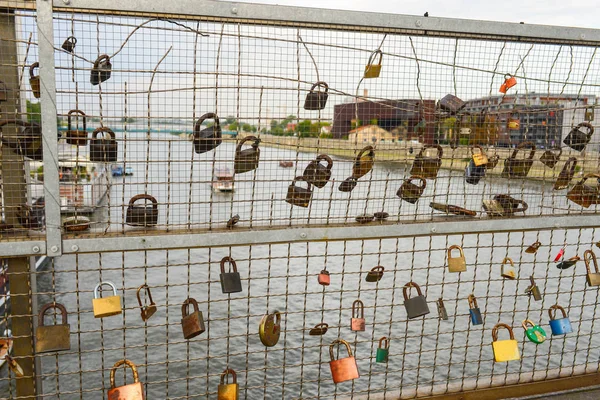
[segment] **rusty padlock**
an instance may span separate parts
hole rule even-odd
[[[234,259],[226,255],[220,262],[220,278],[222,293],[235,293],[242,292],[242,286],[240,274],[237,270],[237,265]],[[225,264],[227,261],[229,263],[230,267],[234,271],[225,272]]]
[[[233,369],[227,368],[221,375],[220,379],[220,383],[218,387],[218,400],[238,400],[239,396],[239,386],[237,382],[237,375]],[[232,377],[232,383],[229,383],[228,377],[230,374]]]
[[[461,110],[467,103],[452,94],[448,94],[442,98],[439,103],[440,109],[448,112],[454,114]]]
[[[365,79],[376,78],[380,76],[381,69],[382,65],[382,59],[383,55],[382,51],[378,49],[372,53],[369,58],[368,62],[365,68],[364,77]],[[379,56],[378,64],[374,64],[376,60],[377,56]]]
[[[351,329],[353,331],[365,331],[364,305],[364,303],[358,299],[353,302],[352,308]]]
[[[9,94],[8,86],[2,81],[0,81],[0,103],[8,100],[8,92]]]
[[[146,194],[138,194],[130,199],[127,210],[126,217],[126,223],[131,226],[140,226],[147,227],[156,225],[158,221],[158,205],[157,201],[153,196]],[[144,205],[135,205],[140,200],[144,200]],[[151,202],[148,206],[147,202]]]
[[[464,272],[467,270],[465,256],[462,247],[458,245],[453,245],[448,248],[447,252],[448,266],[449,272]],[[452,250],[456,250],[455,249],[459,251],[459,257],[452,257]]]
[[[525,251],[525,252],[531,254],[535,254],[541,246],[541,242],[537,241],[526,248]]]
[[[357,183],[357,179],[353,177],[349,177],[344,180],[338,187],[339,191],[344,192],[350,192],[356,187]]]
[[[600,286],[600,272],[596,255],[593,251],[588,249],[584,253],[584,261],[586,266],[587,274],[587,282],[588,286]],[[594,267],[594,272],[592,272],[590,264],[593,263]]]
[[[504,93],[506,93],[508,89],[512,88],[513,87],[517,84],[516,78],[515,77],[508,74],[506,74],[504,83],[500,86],[499,92]]]
[[[430,313],[425,296],[423,295],[419,286],[415,283],[411,281],[406,284],[403,288],[404,304],[409,319],[411,319],[423,316]],[[412,286],[413,287],[416,288],[418,295],[414,297],[410,298],[408,292]]]
[[[83,146],[87,145],[88,134],[87,130],[86,115],[83,111],[79,110],[70,110],[67,115],[68,121],[68,129],[66,133],[65,139],[68,144],[78,146]],[[72,128],[72,115],[77,113],[77,121],[81,117],[82,125],[82,130]]]
[[[330,273],[326,269],[322,269],[318,276],[318,283],[321,285],[325,286],[329,286],[330,284]]]
[[[539,288],[535,282],[534,277],[532,274],[530,277],[530,286],[526,288],[525,293],[533,297],[535,301],[540,301],[542,300],[542,296],[541,292]]]
[[[309,206],[311,200],[312,194],[312,185],[308,182],[304,176],[300,176],[296,177],[288,187],[286,202],[293,205],[305,208]],[[306,188],[300,187],[295,184],[300,181],[305,182],[307,186]]]
[[[41,94],[40,76],[39,75],[35,75],[34,72],[35,68],[39,68],[40,64],[36,62],[31,65],[29,70],[30,74],[30,84],[33,94],[35,98],[40,98]]]
[[[256,169],[259,164],[260,152],[259,145],[261,140],[253,136],[247,136],[237,145],[234,162],[234,172],[237,174],[248,172]],[[252,142],[251,147],[247,149],[242,150],[242,146],[247,142]]]
[[[259,336],[262,342],[265,346],[270,347],[275,346],[278,342],[281,332],[281,313],[276,310],[272,314],[268,314],[262,317],[261,321],[259,325]]]
[[[92,85],[97,85],[107,80],[111,77],[111,72],[112,66],[109,56],[105,54],[98,57],[94,63],[93,67],[91,72],[90,81]]]
[[[325,108],[327,102],[328,96],[328,85],[324,82],[320,81],[313,84],[309,92],[306,97],[304,105],[304,110],[321,110]],[[321,91],[321,88],[324,88],[324,91]]]
[[[139,380],[137,368],[134,363],[126,359],[123,359],[114,364],[110,372],[110,381],[111,387],[108,392],[108,400],[144,400],[144,390],[142,384]],[[134,383],[116,387],[115,384],[115,375],[116,369],[123,365],[132,369]]]
[[[495,154],[489,157],[488,156],[488,161],[486,165],[485,164],[486,170],[490,170],[495,168],[497,165],[499,161],[500,157],[498,154]]]
[[[549,149],[544,152],[540,158],[540,162],[544,164],[546,166],[553,169],[560,159],[560,157],[562,153],[562,148],[559,148],[555,149]],[[558,155],[556,152],[558,149]]]
[[[513,151],[510,157],[505,160],[504,165],[504,169],[502,173],[502,177],[510,178],[521,177],[526,177],[528,174],[533,164],[533,158],[535,154],[536,148],[535,143],[528,141],[519,144]],[[531,148],[530,149],[529,157],[525,159],[518,159],[516,158],[518,154],[519,150],[526,148],[527,147]]]
[[[342,339],[337,339],[332,342],[329,348],[330,358],[330,366],[333,382],[336,384],[347,381],[356,379],[360,377],[357,364],[352,352],[351,348],[348,342]],[[348,357],[338,359],[334,359],[334,346],[337,344],[342,344],[347,348]]]
[[[117,143],[115,134],[109,127],[98,127],[92,134],[89,147],[90,153],[90,161],[95,162],[117,162],[117,157],[118,143]],[[99,133],[103,135],[102,137],[98,138]],[[104,137],[108,134],[108,138]]]
[[[501,267],[501,276],[508,279],[515,280],[516,278],[516,269],[514,265],[514,263],[512,259],[508,257],[505,257],[502,262]],[[510,267],[506,266],[506,263],[510,263]]]
[[[309,335],[314,336],[319,336],[323,335],[327,332],[328,328],[328,324],[326,323],[319,323],[309,330]]]
[[[446,307],[442,298],[439,298],[436,302],[437,307],[438,311],[439,318],[443,320],[447,320],[449,319]]]
[[[197,301],[192,298],[187,298],[182,305],[182,318],[181,322],[183,333],[185,339],[191,339],[199,335],[205,331],[205,326],[203,316],[201,311],[199,311],[199,307]],[[192,304],[194,310],[193,313],[189,314],[189,305]]]
[[[218,116],[214,113],[206,113],[200,117],[200,118],[194,125],[194,133],[193,138],[195,153],[201,154],[214,149],[222,143],[222,130],[220,125]],[[202,129],[202,123],[208,119],[214,119],[214,123],[212,126]]]
[[[399,198],[412,204],[416,203],[423,193],[426,187],[426,178],[419,176],[413,175],[404,180],[401,186],[398,190],[396,194]],[[419,180],[420,185],[413,183],[414,180]]]
[[[587,144],[589,143],[594,132],[594,127],[588,122],[582,122],[572,129],[563,141],[563,143],[575,150],[580,152],[584,150]],[[586,128],[587,132],[583,132],[581,128]]]
[[[77,39],[73,36],[71,36],[66,39],[65,40],[62,45],[62,49],[66,51],[66,52],[73,53],[77,42]]]
[[[25,375],[23,370],[19,363],[12,357],[8,354],[7,355],[6,353],[5,358],[8,364],[9,369],[14,373],[16,377],[24,377]]]
[[[575,174],[576,167],[577,163],[577,158],[571,156],[565,163],[558,177],[556,182],[554,183],[553,190],[559,190],[567,188],[571,180]]]
[[[375,282],[379,281],[383,277],[384,271],[384,267],[382,266],[374,266],[368,273],[366,277],[366,281],[369,282]]]
[[[316,160],[311,161],[305,169],[303,173],[303,176],[307,182],[313,185],[318,188],[323,188],[327,183],[331,177],[332,172],[331,171],[333,164],[332,159],[328,155],[322,154],[316,157]],[[321,161],[325,161],[328,165],[323,165]]]
[[[102,318],[116,315],[121,314],[122,310],[121,301],[121,297],[117,293],[116,286],[111,282],[107,281],[103,281],[97,285],[94,290],[94,297],[92,302],[94,315],[95,318]],[[101,298],[100,296],[101,287],[106,285],[112,288],[113,296]]]
[[[145,284],[138,287],[137,292],[137,298],[140,309],[142,321],[146,321],[156,313],[157,307],[152,298],[150,289],[148,285]],[[144,305],[141,298],[141,290],[145,289],[146,297],[150,303],[149,305]]]
[[[26,122],[20,119],[8,119],[0,121],[0,132],[4,125],[15,125],[23,128],[15,137],[13,140],[2,135],[0,137],[2,144],[14,151],[17,154],[30,159],[38,161],[43,161],[43,144],[41,126],[34,122]]]
[[[583,207],[588,208],[593,204],[600,204],[600,189],[596,186],[588,186],[586,183],[587,179],[594,178],[600,180],[600,174],[586,174],[579,182],[575,184],[567,194],[567,198],[573,202]]]
[[[372,146],[367,146],[361,150],[356,157],[353,165],[352,176],[353,178],[358,179],[370,172],[373,167],[374,163],[374,158],[375,154]]]
[[[442,159],[443,151],[441,145],[424,145],[415,158],[410,173],[412,175],[417,175],[429,179],[436,179],[439,170],[442,164]],[[426,149],[437,149],[437,153],[435,157],[426,157],[425,155]]]
[[[501,207],[503,211],[503,215],[508,216],[512,215],[518,212],[524,212],[528,209],[528,205],[525,201],[516,199],[506,194],[499,194],[494,196],[493,200],[497,202]]]
[[[41,308],[38,315],[38,327],[36,333],[36,339],[35,348],[37,353],[60,351],[66,350],[70,350],[70,325],[68,324],[68,320],[66,308],[62,304],[56,303],[48,303]],[[45,325],[44,320],[46,313],[49,309],[59,310],[62,318],[62,323],[54,325]]]

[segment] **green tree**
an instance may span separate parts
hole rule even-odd
[[[40,124],[41,124],[41,103],[33,103],[29,100],[27,100],[26,103],[27,114],[27,118],[28,122],[36,122]]]
[[[236,122],[236,118],[233,116],[227,116],[225,122],[228,126],[229,125],[233,123]]]
[[[252,132],[252,126],[250,124],[246,123],[245,122],[242,126],[242,131],[245,132]]]
[[[229,128],[227,128],[231,131],[237,131],[239,127],[239,123],[238,122],[234,122],[230,124],[229,123]]]

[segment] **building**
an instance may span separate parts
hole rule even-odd
[[[349,142],[359,144],[363,144],[392,143],[398,139],[392,133],[382,128],[377,125],[368,125],[359,127],[350,131],[348,137]]]

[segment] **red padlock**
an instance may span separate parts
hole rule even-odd
[[[330,367],[333,380],[335,384],[359,378],[359,373],[356,361],[348,342],[342,339],[337,339],[331,343],[329,348],[330,356]],[[334,361],[334,351],[333,349],[335,344],[344,344],[348,353],[348,357],[338,359]]]
[[[330,284],[330,273],[325,269],[323,269],[319,274],[318,279],[318,283],[321,285],[325,286],[329,286]]]
[[[557,254],[554,260],[554,262],[558,262],[563,258],[565,250],[563,247]]]
[[[502,93],[506,93],[508,89],[512,88],[513,87],[517,84],[516,78],[513,76],[506,74],[504,83],[501,86],[499,90]]]

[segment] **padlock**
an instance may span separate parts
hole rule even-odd
[[[6,353],[5,358],[8,364],[9,369],[14,373],[16,377],[24,377],[25,375],[23,370],[19,363],[12,357],[8,354],[7,355]]]
[[[443,320],[448,320],[448,314],[444,303],[442,298],[439,298],[436,302],[437,307],[438,311],[439,318]]]
[[[137,292],[137,296],[139,307],[140,307],[141,317],[143,321],[146,321],[156,313],[157,307],[152,298],[150,289],[148,285],[145,284],[138,287]],[[150,304],[145,306],[141,298],[141,290],[144,289],[146,294],[146,298],[149,300]]]
[[[560,147],[556,149],[549,149],[544,152],[540,158],[540,162],[544,164],[546,166],[553,169],[556,165],[560,159],[560,157],[562,153],[562,149]],[[558,149],[558,155],[556,152]]]
[[[526,248],[525,251],[525,252],[531,254],[535,254],[541,246],[541,244],[538,240]]]
[[[506,194],[498,194],[492,198],[499,203],[503,211],[503,215],[510,216],[518,212],[524,212],[528,209],[528,205],[525,201],[516,199]]]
[[[560,190],[568,187],[569,184],[575,173],[577,162],[577,158],[571,156],[565,163],[558,177],[556,182],[554,183],[553,190]]]
[[[8,92],[9,94],[8,86],[2,81],[0,81],[0,103],[8,100]]]
[[[508,279],[515,280],[517,276],[516,275],[516,269],[514,265],[514,263],[512,259],[508,257],[505,257],[502,262],[501,267],[501,276]],[[507,266],[506,263],[510,263],[510,266]]]
[[[381,69],[382,65],[382,59],[383,55],[382,51],[378,49],[372,53],[369,58],[368,62],[365,68],[364,77],[365,79],[376,78],[380,76]],[[378,64],[373,64],[376,60],[377,56],[379,56]]]
[[[64,41],[62,45],[62,49],[69,53],[73,53],[77,42],[77,40],[74,36],[70,36]]]
[[[222,129],[221,129],[218,116],[214,113],[206,113],[200,117],[200,118],[194,125],[194,134],[193,139],[195,152],[198,154],[204,153],[214,149],[222,143]],[[214,119],[214,123],[212,126],[202,129],[202,123],[208,119]]]
[[[535,325],[531,320],[527,319],[522,322],[522,325],[525,331],[526,337],[532,342],[536,344],[540,344],[544,342],[547,337],[546,333],[539,325]],[[530,327],[527,326],[530,325]]]
[[[498,362],[505,362],[515,360],[520,360],[520,356],[518,348],[518,344],[514,337],[514,334],[512,328],[506,324],[502,323],[496,324],[492,330],[492,335],[493,341],[492,343],[495,361]],[[510,340],[498,340],[498,328],[504,328],[508,330],[510,336]]]
[[[372,146],[367,146],[361,150],[356,157],[353,165],[352,176],[353,178],[358,179],[370,172],[374,164],[374,159],[375,155],[374,150]]]
[[[476,216],[477,212],[458,206],[454,205],[434,202],[430,202],[429,206],[433,209],[442,212],[449,214],[465,216]]]
[[[594,116],[595,112],[594,106],[590,106],[585,109],[585,114],[584,119],[589,122],[594,120]]]
[[[111,77],[111,72],[112,64],[111,66],[109,55],[103,54],[98,57],[94,63],[93,67],[91,72],[90,81],[92,85],[97,85],[107,80]]]
[[[67,117],[68,119],[68,129],[65,136],[66,142],[71,145],[79,146],[83,146],[87,145],[88,133],[87,131],[86,116],[84,112],[80,110],[70,110]],[[72,129],[72,114],[78,114],[82,121],[82,130],[76,129]]]
[[[319,336],[323,335],[327,332],[328,328],[328,324],[326,323],[319,323],[309,330],[309,335],[314,336]]]
[[[242,292],[242,285],[240,275],[237,269],[237,265],[235,261],[231,257],[225,256],[220,262],[220,278],[222,293],[235,293]],[[228,262],[233,271],[225,272],[225,263]]]
[[[550,321],[549,321],[552,333],[555,336],[560,335],[564,335],[573,331],[572,328],[571,323],[564,308],[556,304],[551,306],[548,311],[549,315]],[[563,318],[556,319],[556,310],[561,310]]]
[[[374,215],[370,214],[362,214],[360,215],[355,217],[356,222],[363,224],[369,223],[373,221],[374,219]]]
[[[495,154],[489,157],[488,156],[488,161],[486,165],[485,164],[486,170],[490,170],[495,168],[497,165],[499,161],[500,157],[498,154]]]
[[[424,145],[419,152],[415,158],[410,172],[411,175],[417,175],[423,177],[427,179],[436,179],[439,170],[442,164],[442,159],[443,151],[441,146],[437,145]],[[426,157],[424,154],[428,148],[433,148],[437,150],[437,153],[435,157]]]
[[[379,343],[379,345],[377,349],[376,358],[376,362],[379,363],[386,363],[388,362],[389,350],[390,342],[388,338],[384,336],[384,337],[380,338]]]
[[[461,246],[457,245],[453,245],[448,248],[447,252],[448,266],[449,272],[464,272],[467,270],[466,266],[466,262],[463,250]],[[452,250],[456,249],[459,251],[459,256],[455,257],[452,257]]]
[[[352,308],[351,329],[353,331],[365,331],[364,305],[364,303],[358,299],[353,302]]]
[[[479,325],[483,324],[483,321],[481,312],[479,306],[478,308],[476,297],[472,294],[468,296],[469,307],[469,311],[472,325]]]
[[[485,165],[480,166],[476,166],[473,160],[471,159],[465,168],[464,176],[466,182],[473,185],[477,185],[481,179],[481,178],[485,176],[485,172],[486,170]]]
[[[419,286],[415,283],[411,281],[406,284],[403,288],[404,304],[409,319],[411,319],[423,316],[430,312],[427,303],[425,296],[423,295]],[[409,291],[411,287],[416,288],[417,292],[417,296],[409,298]]]
[[[228,229],[233,229],[234,226],[239,222],[240,218],[241,217],[237,214],[235,215],[233,215],[228,221],[226,225]]]
[[[485,166],[488,162],[488,158],[485,152],[481,146],[476,145],[471,147],[472,159],[473,161],[475,166],[479,167],[480,166]],[[474,150],[474,149],[478,149],[479,151],[477,154]]]
[[[320,81],[313,84],[309,92],[306,97],[304,105],[304,110],[321,110],[325,108],[327,102],[328,96],[328,85],[324,82]],[[321,91],[321,88],[324,88],[324,91]]]
[[[29,70],[30,74],[30,84],[33,94],[35,98],[40,98],[41,94],[40,76],[39,75],[35,75],[34,72],[35,68],[39,68],[40,64],[36,62],[31,65]]]
[[[234,172],[237,174],[248,172],[254,170],[258,167],[260,155],[260,148],[259,150],[260,139],[253,136],[247,136],[237,145],[234,162]],[[251,147],[247,149],[242,150],[242,146],[246,143],[252,141]]]
[[[116,286],[111,282],[107,281],[103,281],[97,285],[94,290],[93,309],[94,314],[95,318],[102,318],[121,314],[122,310],[121,301],[121,297],[117,293]],[[113,295],[109,297],[100,297],[101,287],[106,285],[112,287]]]
[[[92,134],[89,146],[90,153],[89,157],[91,162],[117,162],[117,157],[118,143],[117,143],[115,134],[109,127],[98,127]],[[103,133],[103,137],[98,138],[99,133]],[[108,139],[104,136],[108,134]]]
[[[572,129],[563,141],[563,143],[575,150],[580,152],[584,150],[587,144],[589,143],[594,132],[594,127],[588,122],[582,122]],[[581,128],[586,128],[587,132],[583,132]]]
[[[350,192],[356,187],[357,183],[357,179],[351,176],[351,177],[345,179],[339,186],[339,191],[344,192]]]
[[[316,160],[311,161],[305,169],[303,173],[303,176],[307,182],[313,185],[318,188],[323,188],[327,183],[331,177],[332,171],[333,161],[328,155],[322,154],[318,156],[317,155]],[[326,165],[321,164],[321,161],[324,161],[328,164]]]
[[[504,83],[500,86],[499,92],[504,93],[506,93],[508,89],[512,88],[513,87],[517,84],[516,78],[515,77],[508,74],[506,74]]]
[[[237,375],[233,369],[227,368],[221,375],[220,379],[220,383],[218,387],[218,400],[238,400],[239,396],[239,386],[237,382]],[[230,374],[232,377],[232,383],[229,383],[228,377]],[[227,378],[227,383],[225,381]]]
[[[322,269],[318,276],[318,283],[321,285],[325,286],[329,286],[330,284],[330,273],[326,269]]]
[[[140,226],[147,227],[156,225],[158,221],[158,205],[157,201],[153,196],[146,194],[138,194],[131,198],[128,204],[126,216],[126,224],[132,226]],[[144,200],[144,205],[135,205],[140,200]],[[149,206],[147,202],[150,202]]]
[[[17,221],[23,228],[35,230],[42,229],[44,225],[43,224],[43,220],[38,216],[39,214],[33,211],[31,206],[26,204],[22,204],[17,207],[16,213]]]
[[[585,208],[589,208],[593,204],[600,204],[600,188],[596,186],[589,186],[585,183],[587,179],[591,178],[595,178],[600,181],[600,174],[586,174],[583,178],[572,187],[567,194],[567,198],[573,202]]]
[[[279,311],[274,311],[272,314],[268,314],[262,317],[259,327],[259,334],[261,341],[265,346],[270,347],[274,346],[277,344],[280,337],[281,329],[281,314]]]
[[[384,271],[384,267],[382,266],[375,266],[370,270],[365,278],[367,282],[375,282],[379,281],[383,277]]]
[[[578,256],[575,256],[568,259],[569,260],[564,260],[557,264],[556,267],[559,269],[567,269],[575,265],[576,263],[577,262],[581,260],[582,259]]]
[[[588,249],[584,253],[584,261],[586,266],[587,274],[587,282],[588,286],[600,286],[600,273],[598,265],[597,257],[593,251]],[[590,263],[594,263],[594,272],[591,271]]]
[[[396,194],[399,198],[412,204],[416,203],[423,193],[426,187],[426,179],[420,176],[413,175],[404,180],[402,185],[398,190]],[[418,180],[420,183],[420,185],[415,184],[411,181]]]
[[[382,222],[386,220],[389,216],[389,213],[388,213],[384,211],[379,211],[381,212],[375,212],[373,215],[375,220],[378,221]]]
[[[205,325],[202,312],[199,309],[198,303],[195,299],[191,298],[187,298],[182,305],[182,318],[181,322],[183,334],[185,339],[191,339],[201,334],[205,331]],[[189,315],[189,305],[192,304],[194,311]]]
[[[442,98],[439,103],[440,108],[445,111],[450,112],[448,113],[454,114],[461,110],[467,103],[452,94],[448,94]]]
[[[123,359],[114,364],[110,372],[110,381],[111,387],[108,392],[108,400],[144,400],[144,391],[143,386],[139,379],[137,368],[132,362],[126,359]],[[132,369],[134,383],[125,385],[123,386],[115,387],[115,375],[116,369],[123,365]]]
[[[508,178],[525,177],[527,176],[533,164],[533,158],[535,154],[536,148],[535,143],[528,141],[519,144],[513,151],[510,157],[505,160],[504,165],[504,169],[502,173],[502,177]],[[529,157],[525,159],[518,159],[516,158],[518,154],[519,150],[526,148],[526,145],[530,147]]]
[[[539,287],[536,285],[533,274],[530,277],[530,286],[526,288],[525,293],[533,297],[535,301],[542,301],[542,296]]]
[[[288,187],[286,202],[293,205],[305,208],[309,206],[311,200],[312,194],[312,185],[307,181],[305,177],[301,176],[296,177]],[[300,181],[305,182],[307,186],[306,188],[300,187],[295,184]]]
[[[331,344],[329,348],[330,358],[330,368],[333,381],[336,384],[347,381],[356,379],[360,377],[357,364],[352,352],[351,348],[348,342],[342,339],[336,339]],[[344,344],[347,350],[348,357],[342,358],[335,360],[334,357],[334,351],[333,349],[336,344]]]
[[[41,308],[38,317],[38,327],[36,333],[36,339],[35,348],[37,353],[60,351],[66,350],[70,350],[70,325],[68,324],[68,320],[66,308],[62,304],[56,303],[48,303]],[[44,325],[44,319],[46,312],[50,309],[59,310],[62,317],[62,324],[50,325]]]
[[[507,120],[507,129],[510,130],[519,131],[520,129],[520,123],[519,114],[517,113],[511,113],[508,119]]]
[[[38,161],[43,161],[43,144],[41,126],[34,122],[27,122],[20,119],[9,119],[0,121],[0,131],[4,125],[14,125],[24,128],[15,136],[14,141],[0,134],[0,137],[2,144],[14,151],[17,154],[30,159]]]

